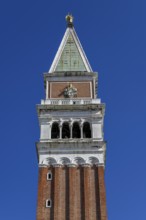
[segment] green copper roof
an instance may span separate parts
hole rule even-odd
[[[78,37],[73,26],[69,23],[69,25],[67,28],[62,40],[55,57],[51,66],[49,70],[49,73],[58,72],[77,71],[82,72],[92,72],[92,69],[86,56]]]
[[[80,54],[76,44],[71,34],[69,34],[68,38],[63,50],[55,71],[57,72],[60,71],[87,71],[82,58]]]

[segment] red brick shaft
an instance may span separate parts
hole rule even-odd
[[[62,167],[48,167],[50,168],[45,167],[39,168],[38,198],[37,216],[37,220],[107,220],[106,209],[105,187],[104,182],[104,168],[95,166],[91,167],[69,167],[66,166]],[[51,198],[52,204],[52,208],[46,208],[46,200]],[[52,171],[52,180],[47,180],[47,175],[48,171]]]

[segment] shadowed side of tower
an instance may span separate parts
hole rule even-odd
[[[103,135],[103,126],[105,106],[97,96],[97,73],[93,72],[88,60],[75,31],[73,24],[73,17],[69,15],[66,18],[68,26],[49,72],[44,74],[46,96],[45,100],[41,100],[41,104],[37,105],[38,116],[40,127],[40,141],[36,143],[39,167],[38,195],[37,220],[107,220],[106,209],[106,200],[104,178],[105,154],[106,146]]]

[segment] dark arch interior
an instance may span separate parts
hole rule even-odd
[[[73,125],[72,136],[74,138],[80,138],[81,137],[81,133],[79,125],[76,121]]]
[[[59,132],[60,134],[59,129],[58,123],[54,122],[56,123],[53,123],[51,133],[51,138],[54,139],[59,138]]]
[[[62,129],[62,138],[70,138],[70,131],[69,124],[68,123],[64,123]]]
[[[86,121],[83,125],[83,138],[91,138],[91,133],[90,124],[87,122]]]
[[[47,200],[47,207],[51,207],[51,200],[49,200],[51,199]]]

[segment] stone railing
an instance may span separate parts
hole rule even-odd
[[[100,104],[101,102],[101,100],[99,99],[48,99],[44,100],[41,100],[41,104],[46,105],[79,105],[94,104]]]

